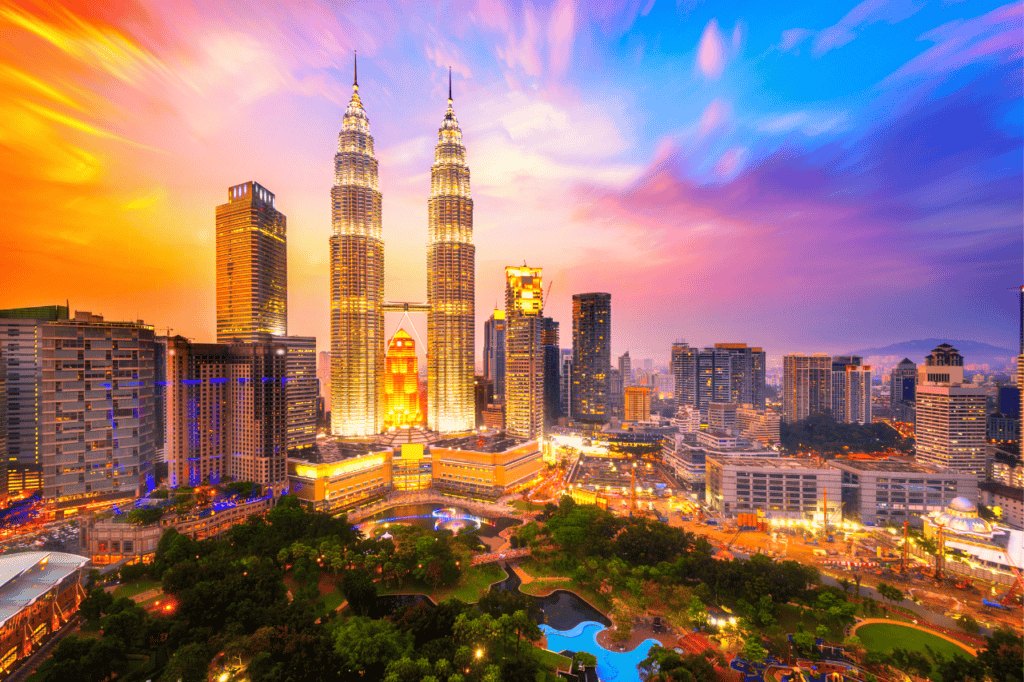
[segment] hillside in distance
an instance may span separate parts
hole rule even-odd
[[[881,347],[860,349],[849,353],[866,359],[874,357],[879,358],[897,356],[901,359],[905,357],[920,365],[934,348],[943,343],[948,343],[958,350],[964,358],[966,364],[988,364],[994,368],[1002,366],[1017,354],[1012,350],[977,341],[931,338],[900,342]]]

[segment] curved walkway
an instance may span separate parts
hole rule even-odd
[[[913,628],[936,636],[956,645],[976,657],[979,654],[977,650],[945,634],[929,628],[912,623],[900,622],[884,619],[866,619],[859,622],[852,628],[851,633],[855,635],[858,629],[863,626],[875,624],[883,624],[891,626]]]

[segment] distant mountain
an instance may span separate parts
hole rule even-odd
[[[958,350],[963,356],[967,364],[989,364],[994,368],[1005,364],[1016,355],[1015,351],[976,341],[932,338],[928,339],[900,342],[883,347],[869,348],[853,351],[848,354],[861,356],[865,358],[876,357],[899,356],[899,359],[907,358],[920,365],[934,348],[943,343],[948,343]]]

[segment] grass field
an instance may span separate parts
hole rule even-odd
[[[139,580],[119,586],[113,591],[112,596],[116,599],[123,597],[133,597],[144,592],[161,588],[161,581],[151,580]]]
[[[510,503],[510,506],[523,511],[534,512],[544,510],[544,505],[540,504],[532,503],[521,500],[515,500]]]
[[[523,584],[520,588],[523,593],[535,596],[547,596],[551,591],[559,589],[573,589],[574,585],[570,581],[564,580],[554,580],[540,579],[528,584]]]
[[[571,663],[570,659],[553,652],[538,647],[534,647],[534,653],[542,665],[563,670],[568,670]]]
[[[913,628],[894,624],[888,624],[872,623],[858,628],[856,634],[867,651],[875,651],[888,652],[895,648],[901,648],[917,651],[928,655],[926,647],[930,647],[937,652],[947,657],[951,657],[956,654],[970,656],[968,652],[960,647],[936,635]]]
[[[496,564],[486,564],[468,569],[460,578],[457,584],[451,587],[433,590],[431,586],[420,583],[414,580],[406,581],[401,588],[393,588],[380,592],[384,594],[407,593],[420,593],[428,595],[435,603],[439,603],[451,597],[455,597],[467,603],[472,603],[478,601],[481,591],[487,590],[491,584],[504,580],[508,575]]]

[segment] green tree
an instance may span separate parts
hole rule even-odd
[[[1024,638],[1007,628],[999,628],[986,638],[986,646],[978,655],[978,660],[984,667],[993,682],[1017,682],[1024,678]]]
[[[376,605],[377,593],[377,588],[370,574],[366,570],[359,569],[346,572],[339,583],[338,588],[348,602],[354,613],[363,616],[368,615]]]
[[[687,608],[687,616],[695,626],[702,629],[708,625],[708,612],[704,604],[698,596],[694,595],[691,599]]]
[[[958,627],[959,627],[967,633],[974,634],[978,632],[980,627],[978,621],[969,614],[964,613],[957,620]]]
[[[364,679],[383,679],[388,663],[400,659],[411,651],[412,637],[400,631],[390,620],[377,620],[356,616],[338,625],[334,635],[334,648],[342,663],[342,670],[349,674],[361,674]]]
[[[176,680],[183,682],[206,682],[211,656],[206,644],[193,642],[180,647],[174,654],[168,664],[164,675],[165,679]]]
[[[743,658],[748,661],[758,663],[764,663],[767,659],[767,652],[757,637],[748,637],[744,643],[743,654]]]

